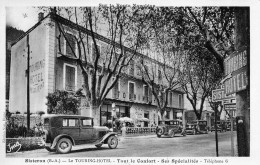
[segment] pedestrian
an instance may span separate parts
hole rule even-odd
[[[122,134],[123,139],[126,135],[126,127],[124,122],[123,125],[121,129],[122,133]]]

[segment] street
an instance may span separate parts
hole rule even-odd
[[[127,137],[120,139],[119,144],[117,148],[113,150],[109,149],[107,145],[103,145],[101,149],[98,149],[94,146],[87,145],[81,146],[77,146],[73,147],[71,153],[67,154],[60,154],[48,152],[47,150],[43,149],[14,153],[6,154],[6,157],[22,157],[27,158],[46,157],[50,158],[51,157],[215,157],[216,153],[215,132],[209,132],[209,134],[191,135],[187,135],[185,138],[180,135],[176,135],[176,137],[172,138],[167,137],[157,138],[156,135],[141,136],[135,137]],[[218,133],[219,147],[219,157],[231,157],[231,142],[230,131],[222,133]],[[236,147],[236,133],[234,133],[235,149]]]

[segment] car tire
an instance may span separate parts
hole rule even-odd
[[[109,137],[107,142],[110,149],[115,149],[116,148],[118,144],[118,140],[116,136],[111,136]]]
[[[172,139],[175,135],[175,134],[174,130],[170,130],[169,133],[169,135]]]
[[[102,144],[101,144],[94,145],[98,148],[101,148],[102,146]]]
[[[70,139],[66,138],[63,138],[59,140],[56,146],[56,150],[58,154],[59,153],[63,154],[68,153],[70,152],[72,147],[72,143]]]
[[[162,136],[157,134],[157,137],[160,138],[162,138],[160,137]]]
[[[158,127],[156,130],[156,134],[160,136],[164,134],[165,130],[164,127]]]

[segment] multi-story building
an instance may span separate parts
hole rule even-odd
[[[74,58],[71,55],[71,49],[77,50],[76,42],[73,39],[77,32],[78,27],[72,22],[54,13],[50,13],[45,17],[41,16],[38,23],[36,24],[17,40],[12,46],[11,78],[10,101],[10,111],[15,112],[15,111],[26,112],[26,105],[27,101],[26,96],[26,84],[27,84],[25,71],[27,70],[28,54],[30,54],[30,111],[35,114],[38,111],[43,111],[47,114],[46,97],[48,93],[52,93],[56,90],[61,90],[74,91],[81,87],[83,82],[81,70]],[[138,52],[137,56],[123,72],[118,82],[110,92],[100,110],[99,114],[98,125],[102,125],[111,120],[112,109],[115,109],[117,116],[122,117],[126,116],[132,118],[136,124],[140,124],[143,126],[148,126],[151,124],[158,124],[158,113],[155,99],[150,90],[141,80],[142,76],[141,71],[138,66],[138,57],[143,57],[146,61],[148,66],[152,63],[161,63]],[[171,119],[176,118],[182,114],[184,105],[183,100],[183,94],[180,89],[169,92],[169,102],[165,117]],[[95,33],[96,40],[102,56],[107,45],[111,43],[108,38]],[[57,26],[57,21],[65,27],[66,35],[70,42],[71,47],[70,49],[67,44],[65,39],[61,39],[59,44],[57,40],[59,34],[59,30]],[[82,99],[80,110],[80,115],[92,116],[88,104]],[[90,60],[95,54],[93,44],[89,44],[92,48],[88,55]],[[82,33],[90,34],[90,31],[80,26]],[[161,81],[161,73],[158,69],[158,81]],[[56,45],[60,44],[60,48]],[[28,45],[30,49],[28,53]]]

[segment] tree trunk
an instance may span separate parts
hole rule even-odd
[[[100,126],[100,112],[101,106],[91,105],[90,106],[90,110],[89,108],[90,112],[90,117],[92,117],[94,122],[94,126]]]

